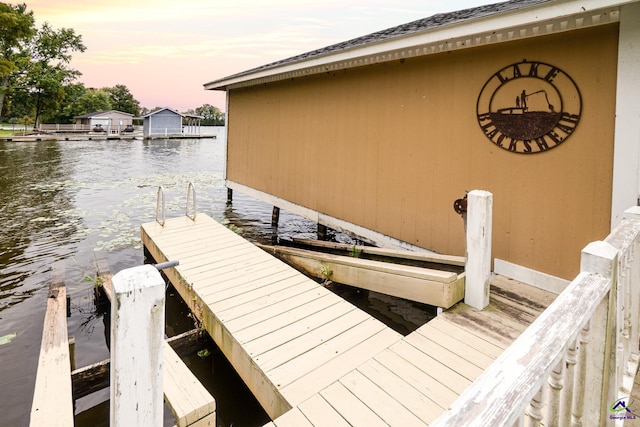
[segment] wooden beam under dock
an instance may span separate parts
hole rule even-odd
[[[448,308],[464,298],[465,280],[465,275],[446,271],[397,264],[323,253],[315,251],[282,246],[275,246],[259,245],[264,250],[283,259],[311,276],[357,287],[442,308]]]
[[[62,276],[62,268],[59,263],[54,266],[52,281],[48,295],[40,353],[38,363],[34,393],[30,416],[30,426],[58,426],[69,427],[74,425],[74,417],[71,382],[71,366],[67,328],[67,307],[66,290]]]

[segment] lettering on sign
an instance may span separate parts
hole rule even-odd
[[[529,154],[543,152],[556,147],[565,141],[575,130],[580,120],[582,101],[578,87],[570,76],[555,66],[541,62],[524,61],[509,65],[492,75],[482,88],[477,103],[477,119],[481,129],[487,138],[498,147],[516,153]]]

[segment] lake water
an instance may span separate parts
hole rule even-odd
[[[197,209],[220,221],[233,224],[247,239],[270,244],[275,238],[316,237],[316,224],[282,210],[278,230],[271,226],[271,206],[235,192],[232,205],[227,206],[223,175],[224,138],[214,139],[29,142],[0,142],[0,337],[16,334],[10,342],[0,345],[0,426],[24,426],[28,424],[48,288],[53,264],[62,260],[67,291],[71,299],[71,315],[68,319],[68,333],[76,338],[76,366],[82,367],[108,358],[109,354],[105,339],[105,317],[94,307],[92,280],[95,276],[95,260],[97,256],[106,259],[113,272],[143,264],[143,251],[140,239],[140,224],[154,220],[158,185],[165,188],[167,217],[184,215],[188,182],[194,182],[197,194]],[[218,351],[212,348],[212,355],[204,358],[188,357],[186,362],[217,399],[218,426],[260,426],[269,420]],[[426,322],[433,315],[413,303],[339,286],[335,290],[346,298],[402,331]],[[76,426],[108,425],[108,389],[76,401]],[[167,333],[173,335],[192,328],[193,324],[183,303],[169,287],[167,298]],[[345,235],[332,235],[338,241],[353,242]]]

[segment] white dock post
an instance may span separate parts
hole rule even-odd
[[[489,292],[491,268],[492,213],[493,197],[492,193],[481,190],[472,190],[468,195],[466,241],[467,253],[465,269],[466,273],[465,292],[465,303],[479,310],[484,309],[489,303]]]
[[[111,427],[139,426],[157,427],[163,425],[163,386],[162,369],[165,317],[165,284],[158,270],[151,264],[119,271],[112,279],[114,298],[111,307],[111,322],[110,423]]]

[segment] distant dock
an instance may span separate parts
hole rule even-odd
[[[10,136],[0,137],[0,141],[7,142],[29,142],[52,141],[84,141],[88,140],[93,141],[121,140],[166,139],[195,139],[216,138],[216,134],[192,134],[158,135],[144,136],[141,134],[114,134],[96,133],[92,134],[66,133],[60,134],[42,134],[22,136]]]

